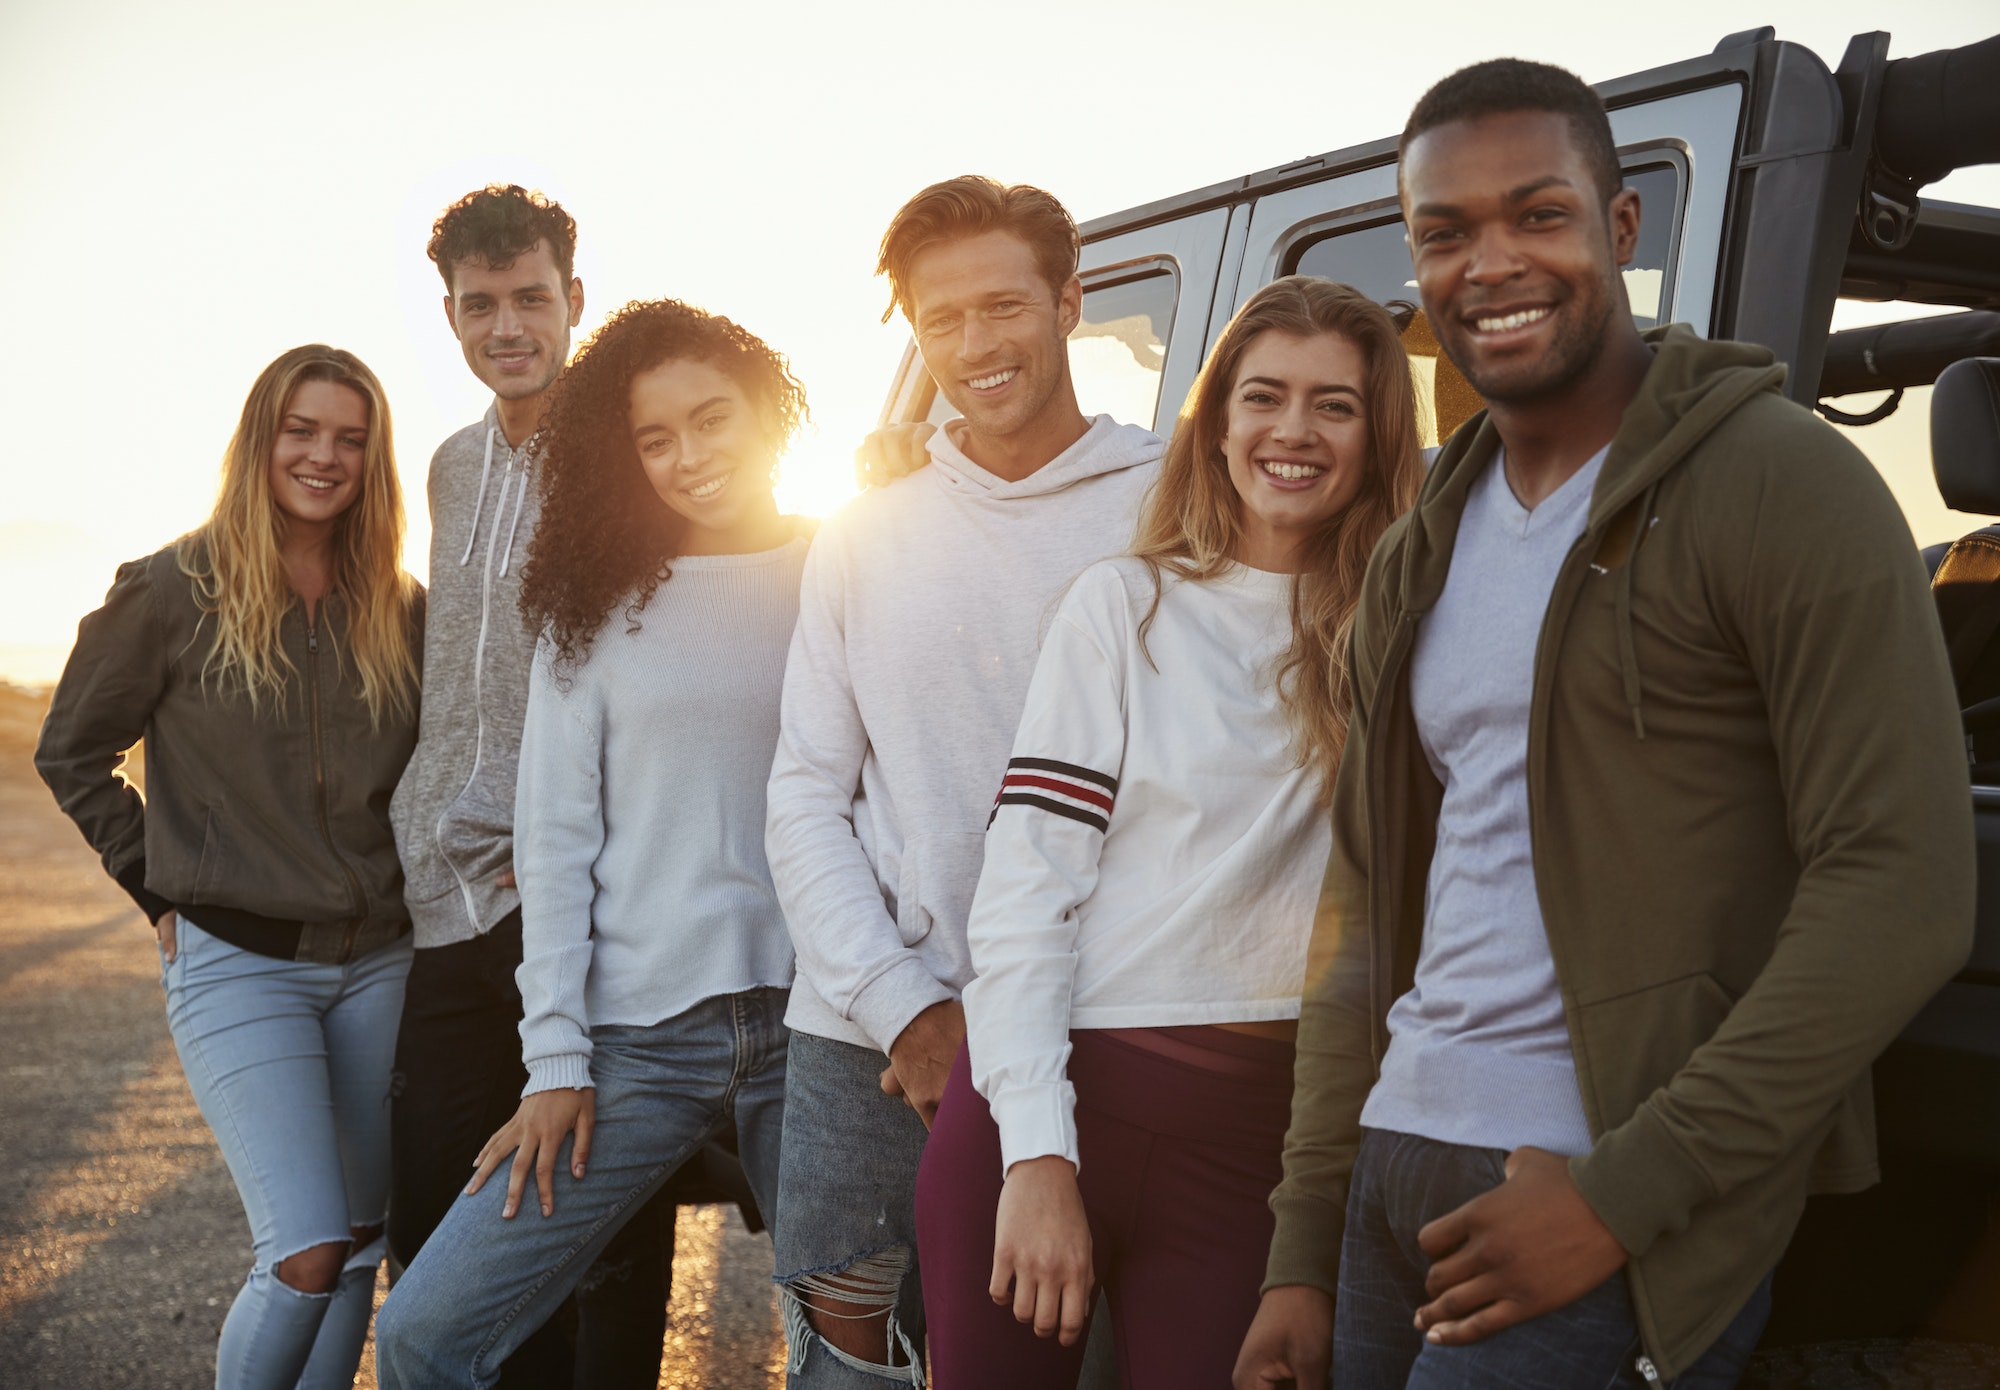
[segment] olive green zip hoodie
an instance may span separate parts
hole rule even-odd
[[[1604,461],[1583,535],[1557,577],[1536,650],[1526,770],[1537,885],[1594,1147],[1569,1163],[1576,1185],[1622,1245],[1642,1339],[1662,1378],[1677,1376],[1707,1348],[1782,1254],[1809,1191],[1854,1191],[1877,1179],[1868,1064],[1965,960],[1971,944],[1974,872],[1970,800],[1953,690],[1921,560],[1889,491],[1859,451],[1778,391],[1785,372],[1762,347],[1704,340],[1679,324],[1647,334],[1657,356]],[[1361,1110],[1387,1044],[1386,1013],[1413,978],[1441,789],[1419,749],[1409,704],[1408,662],[1418,622],[1442,592],[1467,491],[1500,442],[1480,416],[1458,431],[1431,471],[1416,508],[1392,526],[1370,560],[1353,634],[1355,713],[1333,803],[1335,841],[1317,916],[1298,1047],[1296,1090],[1266,1287],[1303,1283],[1334,1293]]]

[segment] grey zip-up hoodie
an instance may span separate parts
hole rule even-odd
[[[534,490],[536,460],[526,448],[512,449],[499,425],[496,401],[480,422],[452,434],[435,452],[428,476],[428,497],[431,520],[430,601],[423,660],[423,696],[418,743],[392,800],[391,817],[406,879],[406,897],[419,950],[466,940],[484,933],[519,904],[518,893],[495,880],[511,868],[515,782],[535,639],[525,629],[519,608],[520,576],[539,506]]]

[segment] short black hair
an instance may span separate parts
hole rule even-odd
[[[453,287],[453,269],[458,262],[477,258],[495,269],[505,268],[520,256],[531,252],[538,242],[547,241],[564,285],[573,277],[574,251],[577,233],[575,221],[558,203],[539,192],[513,185],[490,184],[455,201],[436,220],[426,252],[445,280],[449,292]]]
[[[1605,108],[1596,92],[1573,73],[1552,65],[1512,57],[1484,61],[1458,70],[1433,85],[1414,106],[1398,143],[1399,161],[1416,138],[1443,124],[1523,111],[1544,111],[1565,117],[1577,147],[1599,187],[1600,197],[1607,204],[1622,186],[1623,177]]]

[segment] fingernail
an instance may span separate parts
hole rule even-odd
[[[462,1195],[473,1195],[473,1189],[472,1184],[468,1183],[466,1187],[462,1191]]]
[[[1432,1344],[1441,1344],[1442,1340],[1440,1330],[1435,1328],[1426,1334],[1426,1341]]]
[[[1421,1311],[1413,1317],[1413,1326],[1419,1330],[1422,1330],[1424,1325]]]
[[[543,1204],[541,1208],[541,1212],[544,1217],[549,1216],[552,1212],[552,1207],[547,1204]]]
[[[516,1208],[514,1204],[510,1202],[503,1206],[503,1218],[510,1218],[516,1213]]]
[[[584,1176],[586,1170],[584,1164],[578,1163],[573,1168],[573,1176],[577,1179],[581,1180]]]

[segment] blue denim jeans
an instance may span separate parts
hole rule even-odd
[[[880,1090],[879,1078],[889,1059],[872,1049],[803,1033],[793,1036],[783,1166],[774,1233],[776,1271],[789,1351],[789,1385],[800,1390],[879,1390],[887,1384],[922,1385],[924,1324],[915,1221],[915,1183],[928,1132],[913,1108]],[[874,1365],[840,1351],[811,1329],[800,1300],[815,1295],[890,1310],[887,1339],[894,1365]]]
[[[788,990],[765,987],[711,998],[654,1026],[598,1026],[591,1030],[595,1128],[585,1178],[570,1177],[567,1139],[555,1165],[552,1214],[543,1218],[531,1190],[514,1218],[502,1219],[508,1171],[504,1164],[478,1193],[456,1201],[386,1300],[376,1323],[377,1366],[383,1390],[491,1386],[503,1362],[568,1296],[615,1234],[699,1147],[734,1117],[742,1164],[762,1210],[775,1208],[784,1113],[787,1031],[783,1023]]]
[[[264,957],[215,938],[182,916],[177,923],[177,957],[162,966],[169,1027],[197,1104],[220,1145],[249,1220],[256,1260],[226,1319],[218,1346],[216,1383],[220,1390],[278,1387],[317,1390],[352,1386],[363,1347],[384,1243],[379,1239],[351,1254],[332,1293],[304,1293],[285,1284],[274,1271],[285,1258],[323,1244],[348,1244],[352,1228],[383,1223],[389,1187],[388,1095],[396,1030],[413,949],[408,937],[342,965],[318,964]]]
[[[1621,1273],[1568,1305],[1469,1345],[1450,1347],[1428,1344],[1413,1325],[1416,1310],[1430,1301],[1423,1284],[1430,1262],[1417,1243],[1420,1228],[1504,1181],[1505,1152],[1450,1144],[1390,1131],[1364,1130],[1349,1195],[1346,1235],[1342,1245],[1333,1350],[1333,1385],[1346,1390],[1650,1390],[1638,1364],[1643,1351],[1626,1281]],[[1699,1361],[1671,1383],[1675,1390],[1729,1390],[1735,1386],[1769,1316],[1769,1275],[1719,1339]]]

